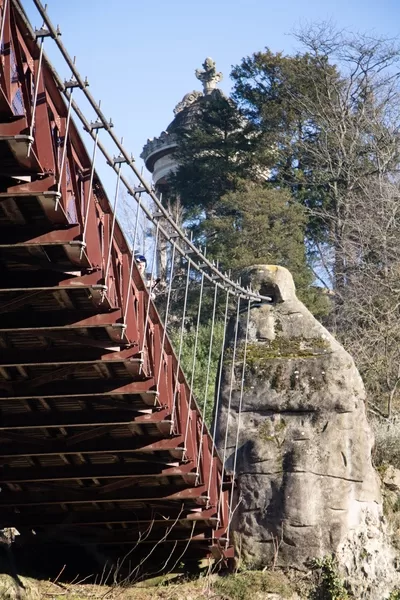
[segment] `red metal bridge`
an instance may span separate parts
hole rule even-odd
[[[131,159],[110,130],[110,125],[90,95],[39,1],[35,3],[45,20],[42,30],[32,31],[19,0],[0,0],[1,30],[0,93],[0,527],[17,527],[25,544],[64,544],[112,548],[121,554],[134,547],[137,565],[147,557],[177,560],[183,556],[196,559],[211,555],[224,560],[233,555],[227,536],[229,521],[229,486],[221,462],[163,326],[93,164],[96,150],[103,151],[119,182],[127,186],[134,202],[140,206],[142,192],[155,196],[149,186],[141,180],[141,189],[131,187],[120,171],[125,164],[139,176]],[[190,268],[203,269],[202,276],[237,293],[235,286],[198,252],[188,240],[184,240]],[[62,82],[45,56],[44,43],[56,43],[72,71],[71,81]],[[96,108],[96,120],[89,124],[74,101],[76,88]],[[99,135],[103,129],[115,141],[118,157],[107,156]],[[87,150],[72,116],[82,123],[94,145],[93,157]],[[184,237],[180,230],[171,236],[172,219],[165,212],[172,244]]]

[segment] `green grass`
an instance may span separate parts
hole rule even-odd
[[[294,591],[283,573],[276,571],[265,572],[249,571],[247,572],[239,573],[218,578],[213,585],[214,590],[229,600],[253,600],[254,596],[259,593],[274,593],[279,594],[284,598],[290,598]]]

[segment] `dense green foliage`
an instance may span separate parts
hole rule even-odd
[[[307,262],[304,240],[308,221],[308,217],[302,205],[294,200],[289,192],[272,186],[268,182],[275,152],[262,143],[263,135],[258,127],[245,118],[232,99],[228,99],[219,93],[215,93],[202,102],[197,118],[190,128],[184,127],[176,131],[179,143],[176,157],[181,165],[170,181],[172,195],[179,198],[185,212],[185,222],[194,234],[197,243],[207,246],[208,257],[219,261],[222,268],[232,271],[233,276],[238,275],[243,267],[252,264],[283,264],[295,273],[296,283],[302,296],[317,315],[326,312],[326,302],[310,288],[313,277]]]
[[[349,600],[349,595],[342,579],[338,573],[338,566],[336,560],[331,556],[327,556],[321,559],[317,559],[313,561],[313,568],[317,571],[319,578],[316,588],[312,595],[314,600]]]
[[[217,377],[217,373],[219,357],[221,353],[224,331],[223,323],[220,321],[216,321],[212,330],[212,323],[210,322],[200,325],[196,341],[196,330],[193,328],[185,333],[181,354],[181,365],[190,385],[193,376],[193,388],[194,397],[201,411],[204,411],[205,421],[209,428],[211,423]],[[171,334],[171,339],[178,355],[180,343],[180,330],[176,327]],[[209,360],[209,354],[211,346],[211,357],[208,384],[207,381],[207,375]]]
[[[255,131],[253,125],[245,121],[233,101],[217,93],[203,99],[199,107],[195,122],[189,127],[180,127],[175,132],[179,142],[176,156],[181,168],[170,178],[171,194],[178,196],[185,210],[186,220],[193,224],[218,212],[220,200],[226,193],[236,190],[242,179],[252,179],[255,166],[249,148],[250,140]]]
[[[254,264],[278,264],[289,268],[292,272],[299,295],[312,309],[315,315],[325,314],[327,310],[326,299],[312,287],[313,276],[307,262],[304,240],[307,218],[304,208],[292,199],[289,192],[259,185],[249,185],[225,195],[220,200],[218,207],[213,216],[203,221],[201,225],[202,235],[209,240],[208,250],[210,256],[222,258],[224,264],[228,265],[234,274],[239,274],[244,267]]]
[[[361,35],[348,35],[324,24],[311,26],[296,35],[301,48],[292,57],[266,49],[245,58],[232,69],[233,93],[229,99],[217,91],[202,99],[191,125],[177,130],[179,168],[171,180],[171,196],[181,202],[186,226],[193,231],[195,242],[207,247],[209,257],[219,261],[222,268],[238,274],[244,265],[275,262],[288,267],[294,275],[299,295],[316,316],[323,319],[354,356],[364,378],[372,407],[380,413],[392,413],[400,404],[400,329],[397,325],[398,287],[396,281],[400,266],[399,221],[398,217],[400,145],[400,94],[397,73],[400,62],[400,51],[395,42]]]

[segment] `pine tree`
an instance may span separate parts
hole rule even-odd
[[[274,263],[285,265],[294,273],[300,294],[317,315],[326,312],[327,306],[318,291],[311,288],[313,277],[306,261],[305,242],[305,231],[307,224],[307,213],[299,203],[292,202],[289,194],[273,188],[269,180],[271,176],[270,168],[276,159],[274,145],[265,145],[265,133],[259,125],[246,118],[234,101],[217,92],[204,99],[190,128],[186,127],[177,131],[178,147],[176,157],[180,166],[170,180],[172,193],[179,198],[185,210],[186,226],[192,230],[196,242],[207,247],[208,257],[219,261],[222,268],[238,276],[242,268],[251,264]]]
[[[232,100],[224,96],[218,89],[212,94],[205,97],[200,102],[196,116],[190,127],[183,127],[175,131],[178,143],[176,158],[180,166],[175,174],[170,177],[170,194],[178,196],[185,211],[186,223],[195,223],[216,213],[220,199],[225,194],[236,190],[242,179],[248,179],[256,177],[259,170],[252,156],[251,149],[257,136],[257,129],[244,117]]]
[[[203,221],[201,227],[205,238],[209,240],[208,252],[210,257],[219,257],[223,266],[231,269],[234,275],[238,275],[244,267],[256,264],[277,264],[287,267],[293,274],[299,296],[313,311],[318,317],[329,311],[326,299],[313,286],[313,275],[307,264],[306,250],[304,241],[307,222],[306,211],[300,204],[293,200],[288,192],[243,181],[239,190],[229,193],[221,198],[214,216]]]
[[[400,49],[391,41],[375,39],[361,35],[348,36],[325,25],[315,25],[296,35],[304,51],[292,57],[273,53],[268,49],[246,58],[231,72],[235,82],[234,98],[248,119],[263,132],[258,139],[262,146],[266,144],[275,147],[275,161],[271,171],[271,184],[290,190],[291,195],[306,208],[309,218],[307,229],[307,244],[310,260],[316,261],[316,273],[336,295],[336,306],[344,293],[347,265],[343,261],[340,249],[346,244],[346,221],[352,199],[358,188],[365,188],[375,176],[388,177],[399,168],[399,139],[397,134],[400,124],[398,79],[392,67],[400,65]]]

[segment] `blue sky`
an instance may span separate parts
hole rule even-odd
[[[289,53],[295,49],[295,41],[289,33],[295,28],[313,21],[331,20],[341,28],[394,37],[400,35],[400,2],[396,0],[288,0],[154,0],[147,2],[136,0],[48,0],[48,13],[54,24],[60,24],[62,39],[70,54],[77,57],[77,66],[83,76],[87,75],[92,93],[96,99],[101,99],[103,112],[112,117],[118,137],[123,135],[125,147],[132,152],[140,165],[139,155],[147,138],[157,136],[173,119],[173,109],[185,93],[202,87],[193,74],[196,67],[200,67],[206,56],[211,56],[225,76],[221,86],[228,93],[230,89],[229,75],[231,66],[240,62],[242,57],[269,46],[273,50]],[[40,27],[41,21],[32,0],[21,0],[33,26]],[[51,57],[63,78],[69,78],[70,74],[52,51]],[[52,43],[46,41],[46,49]]]

